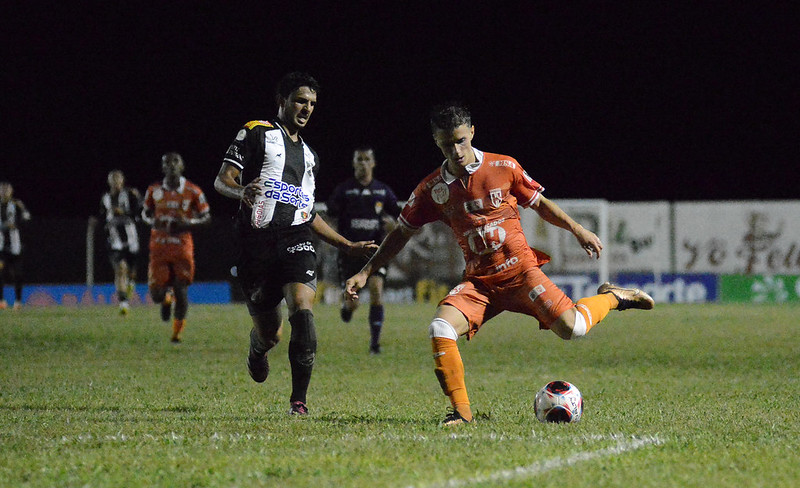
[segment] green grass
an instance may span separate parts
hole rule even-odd
[[[156,307],[134,308],[131,317],[120,318],[113,307],[30,309],[0,312],[0,486],[196,486],[401,487],[482,486],[525,487],[680,486],[684,487],[747,486],[791,487],[800,485],[800,307],[711,305],[698,306],[660,305],[652,312],[613,313],[583,341],[562,341],[522,315],[505,314],[493,320],[469,343],[459,340],[477,424],[449,430],[439,426],[448,405],[434,376],[427,331],[433,305],[388,306],[382,356],[369,356],[365,306],[349,325],[340,323],[336,307],[318,305],[315,311],[319,342],[318,358],[309,395],[309,418],[287,416],[290,381],[285,341],[271,355],[271,375],[265,384],[252,383],[244,367],[250,320],[243,305],[230,306],[192,306],[183,345],[169,344],[169,327],[159,321]],[[536,422],[531,402],[537,389],[552,379],[570,380],[582,390],[586,405],[583,421],[570,425],[547,425]]]

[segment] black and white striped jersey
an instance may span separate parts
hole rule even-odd
[[[239,210],[239,217],[242,230],[246,228],[259,229],[277,229],[304,224],[314,219],[315,182],[319,169],[319,157],[301,138],[297,143],[291,140],[279,123],[266,121],[250,121],[240,130],[226,152],[224,162],[232,165],[240,170],[240,184],[246,185],[259,176],[266,191],[255,200],[252,210],[242,203]]]
[[[0,252],[7,253],[13,255],[20,255],[22,251],[22,243],[20,234],[19,225],[23,222],[29,221],[31,218],[30,214],[24,204],[19,200],[13,198],[5,202],[0,202]]]
[[[105,222],[105,230],[108,248],[115,251],[128,251],[135,254],[139,252],[139,237],[135,222],[141,212],[141,197],[138,191],[132,188],[124,188],[116,195],[106,191],[101,198],[100,212]]]

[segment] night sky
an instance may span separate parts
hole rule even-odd
[[[227,146],[245,121],[275,117],[274,85],[287,71],[306,70],[321,82],[318,104],[303,137],[321,156],[322,166],[316,199],[324,202],[336,183],[352,173],[350,159],[354,145],[373,144],[378,158],[377,177],[390,184],[402,200],[442,159],[430,136],[427,117],[432,104],[457,98],[472,108],[476,148],[515,156],[551,198],[604,198],[615,201],[750,199],[797,199],[800,123],[798,10],[789,2],[725,2],[571,1],[481,2],[411,3],[371,1],[321,9],[301,2],[221,3],[195,2],[192,7],[88,6],[52,5],[47,9],[23,7],[8,11],[4,22],[3,113],[4,126],[1,179],[10,180],[36,217],[84,217],[96,211],[109,169],[122,168],[131,184],[141,189],[160,178],[160,154],[179,151],[187,162],[186,176],[205,189],[215,215],[231,214],[236,204],[215,194],[212,184]]]

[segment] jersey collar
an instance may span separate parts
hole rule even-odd
[[[484,153],[476,148],[473,147],[473,151],[475,156],[475,161],[465,167],[466,170],[469,175],[474,174],[480,167],[482,165]],[[450,184],[455,181],[457,177],[449,172],[447,168],[447,159],[442,163],[441,170],[441,174],[445,183]]]
[[[184,190],[187,179],[183,176],[182,175],[179,179],[179,185],[177,189],[173,190],[168,187],[167,183],[167,179],[165,177],[162,181],[162,187],[166,190],[175,191],[181,194]]]

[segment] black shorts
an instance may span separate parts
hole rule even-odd
[[[343,288],[347,279],[359,272],[368,261],[370,257],[351,256],[339,251],[337,262],[340,281]],[[370,276],[378,276],[385,279],[387,274],[387,267],[382,267],[370,274]]]
[[[237,261],[237,276],[246,300],[250,315],[258,315],[273,309],[278,306],[283,298],[283,286],[290,283],[304,283],[316,291],[317,264],[311,229],[307,224],[278,230],[267,229],[256,231],[247,231],[239,236],[239,257]]]
[[[137,262],[138,257],[138,253],[133,253],[126,249],[127,250],[109,250],[109,259],[112,265],[113,266],[117,266],[123,259],[128,263],[129,267],[135,267]]]

